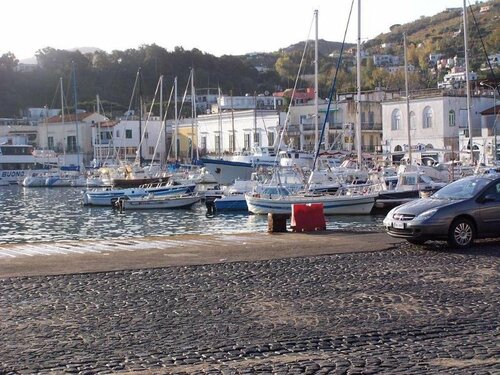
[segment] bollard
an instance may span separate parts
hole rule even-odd
[[[268,232],[271,233],[283,232],[287,232],[287,225],[286,227],[288,217],[291,215],[287,214],[278,214],[268,213]]]
[[[326,223],[324,213],[324,208],[322,203],[310,203],[306,204],[292,204],[292,208],[291,227],[294,232],[315,231],[322,230],[326,230]]]
[[[207,210],[206,215],[209,216],[213,216],[215,212],[215,204],[213,200],[207,200],[206,199],[205,204]]]

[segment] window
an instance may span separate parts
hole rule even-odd
[[[119,138],[120,136],[120,131],[118,130],[116,130],[116,137]]]
[[[427,106],[427,107],[424,108],[423,115],[423,128],[432,128],[433,116],[433,112],[431,108]]]
[[[229,134],[229,148],[230,152],[234,152],[235,151],[233,147],[234,141],[234,136],[233,134]]]
[[[254,145],[258,146],[259,144],[260,146],[260,134],[259,132],[255,132],[254,135]]]
[[[221,151],[220,139],[220,135],[215,135],[214,144],[215,142],[215,151],[218,153],[222,152]]]
[[[275,137],[275,136],[274,132],[268,132],[267,135],[268,141],[268,145],[270,146],[274,145]]]
[[[145,132],[144,134],[144,138],[147,139],[149,138],[149,136],[148,132]]]
[[[246,150],[250,150],[250,134],[246,133],[248,134],[244,134],[244,149]]]
[[[400,145],[396,145],[398,146],[395,146],[394,151],[396,152],[400,152],[402,151],[402,147]]]
[[[450,110],[448,114],[449,126],[452,127],[456,125],[456,119],[455,112],[454,110]]]
[[[149,151],[149,155],[154,155],[154,149],[155,149],[153,146],[149,146],[148,151]]]
[[[207,138],[208,137],[205,136],[201,137],[201,148],[202,150],[206,150],[207,148]]]
[[[397,130],[401,129],[401,112],[399,109],[395,109],[392,113],[391,118],[391,130]]]
[[[410,113],[410,128],[411,130],[415,130],[417,127],[417,122],[415,113],[412,110]]]
[[[369,111],[368,114],[368,123],[371,127],[372,126],[375,124],[375,120],[374,119],[375,115],[373,111]]]
[[[132,137],[132,130],[130,129],[126,129],[125,133],[126,131],[125,135],[127,139],[131,139]]]
[[[51,136],[49,136],[47,142],[47,146],[49,150],[54,150],[54,138]]]
[[[67,151],[70,152],[75,152],[77,151],[76,136],[68,136],[67,139]]]

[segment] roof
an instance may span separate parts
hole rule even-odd
[[[481,115],[496,115],[494,114],[500,115],[500,105],[495,105],[481,112]]]
[[[92,115],[91,113],[84,112],[82,113],[78,113],[76,118],[74,114],[65,114],[64,117],[64,122],[67,123],[67,122],[82,121],[86,118]],[[56,116],[54,116],[47,119],[47,123],[62,123],[63,121],[61,114]]]

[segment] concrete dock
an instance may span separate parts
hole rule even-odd
[[[157,237],[153,238],[0,245],[0,374],[108,374],[112,373],[167,374],[287,374],[292,373],[331,374],[500,374],[499,301],[500,241],[482,241],[467,251],[454,251],[439,243],[417,248],[380,233],[339,232],[329,231],[309,233],[252,234]]]

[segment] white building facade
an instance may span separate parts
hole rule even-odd
[[[160,163],[166,160],[166,152],[168,145],[165,139],[165,128],[160,120],[157,118],[146,121],[132,120],[123,119],[116,121],[105,121],[101,123],[97,122],[92,125],[92,142],[94,150],[93,159],[93,164],[97,165],[112,164],[118,160],[131,162],[150,163]]]
[[[411,144],[411,149],[414,153],[412,162],[423,162],[418,157],[433,159],[438,162],[446,162],[452,160],[461,160],[465,162],[470,160],[469,131],[467,107],[467,98],[463,95],[453,95],[443,92],[437,94],[413,98],[409,102],[409,121],[410,131],[408,137],[408,113],[405,99],[386,101],[382,102],[383,138],[382,143],[384,152],[392,154],[393,161],[399,161],[409,149],[407,145]],[[480,156],[488,154],[488,145],[494,141],[492,136],[485,137],[482,129],[481,112],[491,106],[491,98],[475,96],[471,98],[471,124],[476,162]]]
[[[261,146],[272,146],[278,139],[279,130],[284,118],[284,114],[276,111],[260,110],[249,110],[245,111],[229,111],[217,114],[199,116],[197,119],[197,127],[198,147],[201,155],[212,154],[218,154],[251,151],[254,147]]]

